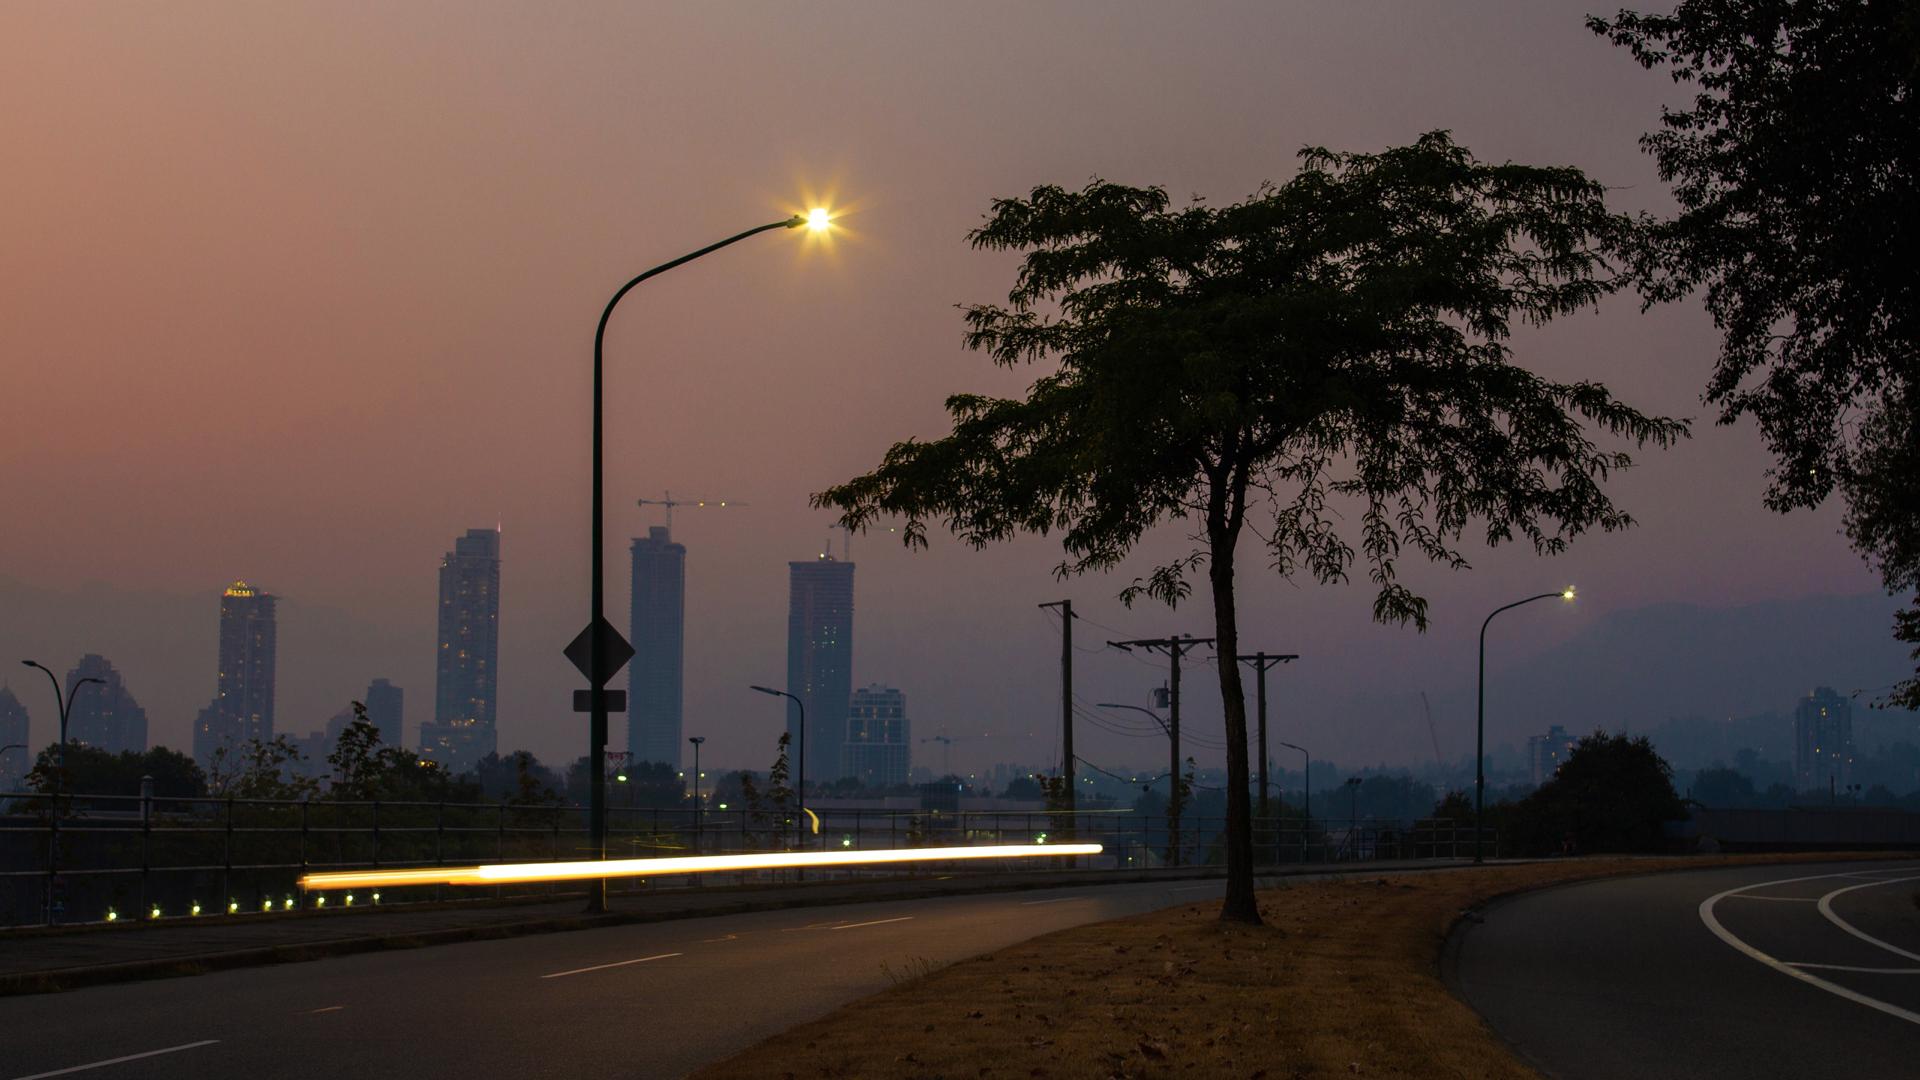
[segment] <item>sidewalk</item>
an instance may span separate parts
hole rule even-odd
[[[1223,867],[1152,870],[1009,872],[766,885],[668,889],[611,893],[606,914],[583,915],[584,892],[543,897],[169,919],[161,921],[0,930],[0,995],[49,992],[91,985],[313,959],[394,948],[407,948],[610,926],[796,908],[1093,885],[1224,878]],[[1451,861],[1425,860],[1268,868],[1258,872],[1262,879],[1444,869],[1459,865]]]

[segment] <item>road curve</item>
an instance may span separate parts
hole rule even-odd
[[[1222,895],[1218,880],[1086,887],[748,914],[380,953],[0,1000],[0,1080],[65,1076],[79,1080],[244,1078],[254,1080],[387,1076],[430,1078],[615,1076],[643,1080],[675,1077],[889,985],[886,971],[955,961],[1052,931]]]
[[[1914,1076],[1920,1060],[1920,912],[1912,899],[1920,889],[1920,863],[1901,862],[1802,864],[1713,869],[1595,880],[1523,894],[1484,909],[1485,923],[1463,923],[1449,942],[1442,969],[1452,987],[1524,1058],[1550,1076],[1570,1080],[1628,1077],[1747,1080],[1758,1077],[1853,1080]]]

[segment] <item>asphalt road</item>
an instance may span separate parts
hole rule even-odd
[[[1551,1077],[1720,1080],[1911,1077],[1920,1072],[1920,912],[1912,899],[1920,889],[1920,862],[1900,861],[1747,867],[1607,879],[1525,894],[1486,908],[1484,924],[1467,924],[1450,944],[1444,965],[1451,984],[1522,1056]]]
[[[749,914],[471,943],[0,999],[0,1080],[59,1075],[94,1078],[335,1078],[343,1076],[635,1078],[673,1078],[890,985],[882,965],[899,972],[915,961],[952,962],[1055,930],[1221,895],[1222,882],[1103,886]]]

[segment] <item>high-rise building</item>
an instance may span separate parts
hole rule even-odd
[[[421,725],[420,756],[442,764],[455,774],[471,770],[481,758],[497,750],[496,720],[500,562],[500,531],[471,528],[441,561],[435,720]]]
[[[842,776],[857,778],[868,788],[890,787],[908,783],[911,763],[910,723],[905,712],[905,695],[900,690],[874,684],[851,693],[845,741],[841,749],[840,772]]]
[[[650,526],[648,537],[632,540],[631,642],[636,652],[629,666],[628,748],[635,762],[663,762],[678,770],[681,763],[685,608],[685,546],[671,541],[668,528]]]
[[[68,717],[68,737],[70,741],[116,754],[128,750],[143,753],[147,750],[147,716],[124,686],[121,676],[105,658],[96,654],[87,654],[65,677],[70,703]],[[101,681],[79,684],[81,679],[97,679]]]
[[[0,746],[13,747],[0,753],[0,791],[12,792],[20,790],[25,774],[30,770],[32,758],[30,731],[30,718],[27,710],[6,684],[0,684]]]
[[[1803,791],[1845,786],[1850,783],[1853,754],[1851,735],[1851,702],[1828,687],[1820,687],[1800,702],[1795,713],[1796,769],[1797,787]]]
[[[805,704],[808,732],[806,779],[828,783],[839,778],[840,750],[846,735],[846,718],[851,695],[854,564],[823,555],[816,561],[790,562],[790,601],[787,690]],[[788,701],[788,730],[798,740],[800,723],[798,707]]]
[[[403,689],[393,685],[386,678],[375,678],[367,689],[362,703],[366,706],[367,720],[379,728],[381,740],[384,745],[398,747],[402,745],[403,721]]]
[[[216,748],[254,738],[270,740],[274,735],[276,636],[275,597],[237,580],[222,596],[217,693],[212,703],[200,712],[194,729],[193,750],[195,758],[205,765]]]
[[[1563,725],[1552,725],[1545,736],[1532,736],[1528,738],[1528,757],[1531,780],[1536,786],[1542,784],[1554,776],[1561,765],[1565,763],[1578,741],[1576,737],[1569,735]]]

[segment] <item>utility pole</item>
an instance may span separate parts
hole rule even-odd
[[[1151,651],[1163,651],[1170,657],[1169,712],[1168,726],[1171,754],[1169,806],[1176,804],[1180,780],[1180,704],[1181,660],[1186,653],[1201,645],[1215,644],[1215,638],[1194,638],[1190,635],[1160,639],[1143,639],[1120,642],[1108,641],[1107,645],[1131,652],[1134,647],[1146,648]]]
[[[1268,751],[1268,721],[1266,683],[1266,674],[1269,668],[1298,658],[1298,654],[1284,654],[1272,655],[1259,652],[1250,656],[1239,656],[1238,661],[1253,664],[1257,677],[1258,747],[1259,766],[1258,770],[1260,795],[1259,814],[1266,815],[1268,806],[1269,774]]]
[[[1061,698],[1062,748],[1067,796],[1067,809],[1070,813],[1077,808],[1077,793],[1075,787],[1076,762],[1073,739],[1072,626],[1075,616],[1070,599],[1037,605],[1042,609],[1057,607],[1061,609],[1062,624],[1061,679]]]
[[[1070,598],[1062,601],[1037,605],[1042,609],[1060,607],[1062,620],[1061,653],[1061,721],[1064,788],[1066,795],[1066,810],[1070,815],[1077,810],[1076,765],[1073,738],[1072,641],[1073,612]],[[1066,864],[1069,869],[1077,866],[1077,857],[1068,857]],[[1076,842],[1070,828],[1066,843]]]

